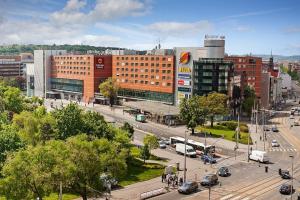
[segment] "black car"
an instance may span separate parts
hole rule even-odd
[[[223,177],[227,177],[231,175],[231,174],[228,168],[226,167],[221,167],[220,169],[219,167],[218,174],[219,176]]]
[[[218,182],[218,176],[215,174],[209,174],[205,176],[204,177],[200,184],[203,186],[212,186],[217,184]]]
[[[283,184],[283,186],[282,184],[279,190],[279,191],[281,194],[290,195],[293,191],[292,190],[292,186],[289,184]]]
[[[198,183],[194,181],[192,182],[193,181],[188,181],[184,183],[183,184],[183,185],[178,188],[178,191],[179,193],[188,194],[195,192],[198,190]]]
[[[288,170],[282,170],[280,176],[281,174],[281,178],[286,179],[291,179],[291,175],[290,175]]]

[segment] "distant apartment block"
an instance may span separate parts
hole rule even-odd
[[[18,55],[14,56],[10,56],[0,55],[0,76],[5,77],[19,77],[24,75],[24,70],[23,72],[24,64],[22,63],[21,56]]]
[[[233,62],[234,72],[234,74],[240,76],[241,78],[241,89],[243,93],[243,90],[247,85],[251,87],[255,90],[256,96],[260,97],[261,95],[262,74],[262,58],[258,57],[248,56],[229,56],[225,57],[225,60]]]

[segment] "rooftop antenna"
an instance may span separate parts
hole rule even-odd
[[[159,37],[158,48],[159,49],[161,49],[160,39]]]

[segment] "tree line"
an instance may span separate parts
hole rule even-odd
[[[35,97],[31,98],[24,97],[19,89],[14,87],[8,86],[4,82],[0,82],[0,183],[0,195],[4,196],[8,199],[33,199],[37,198],[41,199],[53,192],[59,192],[60,186],[62,186],[63,191],[78,194],[85,200],[90,196],[94,196],[100,194],[105,190],[105,186],[99,177],[103,174],[107,174],[116,179],[123,177],[127,170],[128,163],[131,158],[130,151],[130,141],[133,134],[133,127],[127,124],[120,128],[114,127],[105,122],[104,117],[96,112],[82,110],[77,104],[72,103],[64,107],[58,108],[52,111],[48,112],[43,105],[43,100]]]

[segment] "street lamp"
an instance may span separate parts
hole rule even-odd
[[[292,200],[293,192],[293,166],[294,156],[292,155],[288,156],[291,158],[292,162],[292,187],[291,196],[291,200]]]
[[[186,182],[186,144],[187,140],[186,142],[187,138],[186,140],[186,135],[188,131],[187,129],[185,132],[185,145],[184,158],[184,182]]]

